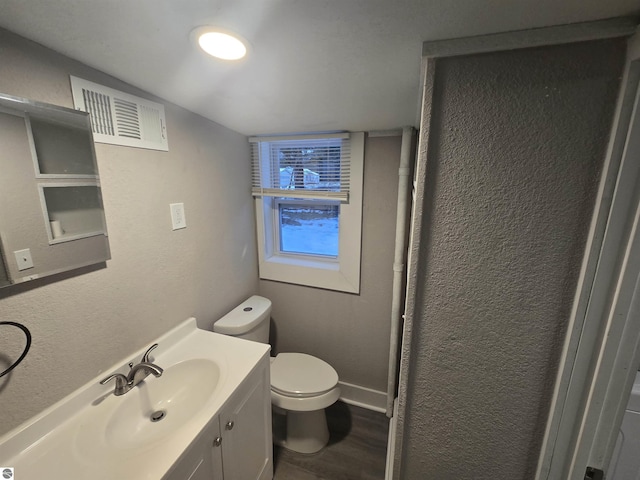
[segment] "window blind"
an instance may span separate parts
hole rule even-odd
[[[249,139],[252,153],[252,195],[257,196],[267,196],[318,199],[333,199],[348,202],[350,175],[350,154],[349,133],[342,134],[305,135],[286,137],[253,137]]]

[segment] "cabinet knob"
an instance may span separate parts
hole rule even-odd
[[[222,438],[218,436],[218,437],[215,438],[213,444],[215,447],[219,447],[220,446],[222,442]]]
[[[226,430],[232,430],[234,426],[234,422],[232,421],[228,421],[225,426]]]

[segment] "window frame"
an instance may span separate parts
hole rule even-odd
[[[277,233],[279,222],[277,204],[282,202],[279,198],[296,199],[295,195],[277,197],[255,196],[256,218],[258,247],[259,277],[264,279],[358,294],[360,290],[360,274],[362,219],[362,202],[364,155],[364,132],[350,133],[351,166],[349,198],[348,202],[340,202],[339,217],[338,257],[330,257],[281,252]],[[336,200],[315,201],[316,204],[330,203],[335,205]]]

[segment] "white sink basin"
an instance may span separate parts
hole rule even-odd
[[[121,404],[112,411],[105,427],[106,444],[114,448],[133,449],[144,447],[151,447],[157,442],[174,433],[188,422],[207,402],[213,394],[220,379],[220,368],[214,361],[203,359],[191,359],[175,364],[164,370],[163,374],[157,378],[151,375],[127,393],[117,398],[116,402]]]

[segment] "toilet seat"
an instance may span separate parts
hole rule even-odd
[[[332,391],[338,385],[338,375],[335,369],[321,359],[302,353],[279,353],[271,363],[271,390],[281,396],[297,398],[306,398],[320,396]]]
[[[320,395],[308,397],[295,397],[282,395],[271,389],[271,401],[273,406],[277,407],[289,412],[307,412],[320,411],[328,407],[334,403],[340,398],[341,391],[338,386]]]

